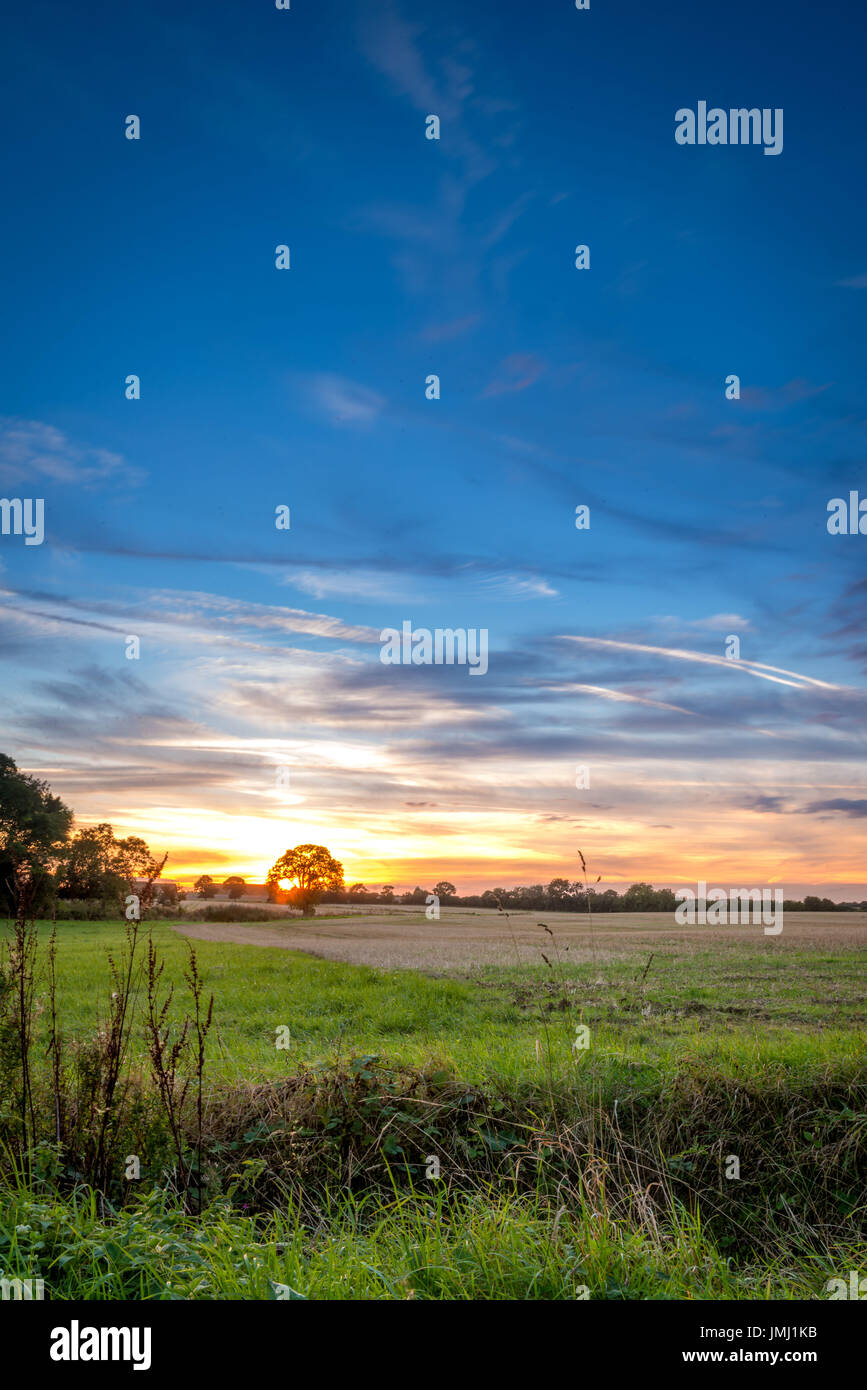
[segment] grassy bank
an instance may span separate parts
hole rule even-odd
[[[92,1194],[58,1200],[21,1193],[6,1194],[0,1242],[7,1277],[30,1277],[42,1270],[51,1298],[100,1300],[227,1299],[446,1299],[455,1300],[696,1299],[807,1299],[825,1297],[824,1283],[842,1269],[857,1268],[858,1249],[786,1260],[781,1257],[739,1267],[719,1252],[696,1217],[681,1211],[650,1227],[640,1220],[619,1222],[590,1206],[553,1208],[530,1200],[482,1194],[449,1202],[442,1196],[405,1196],[389,1201],[334,1199],[314,1228],[289,1207],[259,1221],[219,1203],[193,1220],[157,1193],[132,1208],[105,1216]]]

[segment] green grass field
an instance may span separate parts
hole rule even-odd
[[[614,1080],[641,1067],[658,1076],[672,1076],[692,1058],[739,1075],[766,1066],[819,1075],[829,1068],[842,1075],[863,1066],[867,1041],[867,951],[854,944],[821,951],[806,946],[770,951],[753,942],[656,957],[640,984],[647,953],[617,961],[573,966],[548,954],[552,965],[517,963],[476,969],[468,979],[433,978],[413,971],[381,971],[314,958],[285,950],[193,941],[207,990],[213,993],[219,1042],[209,1062],[213,1074],[246,1079],[280,1076],[297,1065],[371,1052],[419,1066],[433,1057],[450,1062],[465,1081],[477,1083],[496,1078],[511,1082],[555,1073],[580,1086],[583,1075]],[[107,984],[106,953],[121,951],[125,933],[120,923],[58,923],[58,963],[63,1026],[80,1033],[96,1025]],[[150,929],[166,963],[166,974],[180,990],[189,946],[170,926],[156,921]],[[590,1028],[590,1047],[573,1052],[577,1022]],[[275,1047],[279,1027],[289,1028],[289,1047]]]
[[[266,947],[197,940],[193,943],[206,994],[216,998],[205,1076],[211,1185],[204,1211],[194,1217],[169,1195],[160,1158],[144,1153],[142,1185],[104,1204],[79,1186],[64,1189],[56,1156],[46,1147],[43,1166],[6,1171],[0,1244],[8,1277],[33,1277],[37,1265],[56,1298],[820,1298],[825,1280],[867,1265],[864,1242],[865,1053],[864,952],[857,937],[769,944],[760,936],[652,952],[643,945],[572,964],[558,946],[555,924],[543,958],[474,967],[454,978],[373,969]],[[122,923],[57,923],[59,1026],[83,1046],[106,1018],[109,952],[119,958],[126,938]],[[190,946],[167,922],[148,924],[176,991],[171,1013],[181,1019]],[[132,1068],[148,1074],[139,992],[131,1037]],[[48,996],[37,989],[37,1032],[44,1031]],[[443,1175],[431,1180],[424,1165],[430,1151],[439,1157]],[[730,1155],[744,1165],[737,1182],[723,1176]],[[588,1047],[573,1047],[582,1026],[589,1028]]]

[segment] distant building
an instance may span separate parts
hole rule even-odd
[[[154,893],[163,888],[174,889],[181,893],[184,891],[176,881],[166,880],[161,878],[153,881],[152,886]],[[135,892],[141,892],[147,888],[148,880],[142,879],[135,879],[133,881]]]
[[[268,902],[270,897],[269,889],[267,884],[246,884],[243,895],[245,899],[254,902]]]
[[[238,899],[231,898],[230,894],[222,885],[214,883],[212,892],[206,901],[213,902],[229,902],[236,901],[263,902],[269,901],[269,890],[267,884],[248,883],[244,885],[241,895]],[[193,884],[177,885],[181,897],[198,897]],[[163,884],[165,880],[158,880],[159,885]]]

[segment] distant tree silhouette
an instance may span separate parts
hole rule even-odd
[[[631,885],[623,896],[623,905],[625,910],[637,912],[654,910],[655,905],[656,893],[652,885],[645,883],[636,883]]]
[[[288,850],[274,863],[267,876],[267,884],[276,886],[286,879],[293,885],[289,891],[289,899],[292,904],[302,908],[305,915],[314,915],[316,902],[323,892],[340,890],[344,887],[343,867],[323,845],[303,844]]]
[[[456,895],[456,885],[444,880],[436,884],[432,891],[439,899],[441,903],[445,903]]]
[[[429,891],[417,885],[412,891],[404,894],[402,900],[404,904],[413,904],[411,905],[425,904]]]
[[[547,891],[548,897],[552,904],[560,904],[570,897],[571,890],[569,880],[564,878],[555,878],[549,883]]]

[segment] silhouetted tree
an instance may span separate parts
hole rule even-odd
[[[20,771],[10,757],[0,754],[0,895],[19,921],[35,912],[53,897],[74,814],[58,797],[50,792],[46,782]]]
[[[626,891],[622,899],[624,910],[635,912],[644,912],[654,910],[656,895],[652,885],[643,882],[633,884]]]
[[[286,880],[290,881],[289,899],[293,904],[302,908],[305,915],[314,915],[316,902],[323,892],[342,889],[344,885],[342,864],[322,845],[305,844],[286,851],[274,864],[267,875],[267,883],[277,885]]]
[[[445,903],[456,895],[456,885],[444,880],[436,884],[432,891],[439,899],[441,903]]]

